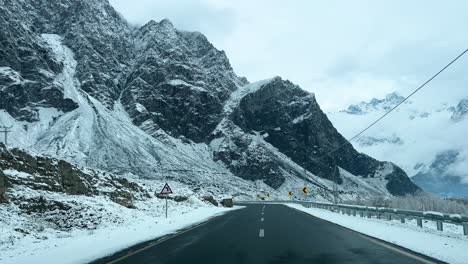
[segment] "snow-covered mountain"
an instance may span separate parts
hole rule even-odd
[[[438,104],[434,102],[427,103],[407,101],[374,127],[353,142],[354,146],[360,151],[377,158],[389,160],[400,166],[411,176],[413,181],[425,190],[444,196],[455,197],[468,197],[468,144],[465,138],[465,134],[468,129],[468,99],[463,98],[453,102]],[[368,125],[404,99],[400,94],[392,93],[381,99],[376,99],[349,106],[346,110],[328,114],[333,123],[345,136],[349,137]]]
[[[350,145],[319,161],[315,160],[346,141],[323,113],[313,95],[290,82],[278,77],[253,83],[235,74],[225,53],[216,49],[201,33],[176,30],[169,20],[151,21],[139,28],[132,27],[112,7],[106,0],[68,0],[46,1],[22,0],[0,0],[0,123],[13,127],[8,146],[23,148],[34,153],[60,158],[80,165],[145,179],[170,179],[185,183],[189,186],[238,186],[234,191],[257,189],[286,195],[288,190],[297,189],[304,185],[312,186],[310,195],[318,199],[330,199],[334,178],[339,184],[343,198],[378,195],[402,195],[417,191],[418,187],[411,182],[403,170],[391,163],[378,161],[357,151]]]

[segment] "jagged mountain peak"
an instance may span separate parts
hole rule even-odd
[[[157,22],[153,20],[151,20],[147,23],[138,29],[137,34],[137,38],[144,38],[147,36],[150,38],[157,38],[157,40],[162,41],[164,40],[169,41],[173,39],[177,39],[177,31],[172,23],[167,19],[164,19],[159,22]]]
[[[460,100],[460,101],[457,105],[453,110],[453,113],[450,119],[456,122],[463,120],[468,113],[468,98],[467,98]]]
[[[355,114],[360,115],[368,113],[373,111],[377,111],[382,110],[387,111],[389,110],[401,102],[405,98],[396,92],[391,93],[386,95],[383,99],[373,98],[367,102],[363,101],[357,104],[350,105],[347,109],[342,111],[350,114]]]
[[[169,28],[174,28],[174,26],[172,22],[167,18],[163,18],[165,19],[162,19],[159,23],[162,27]]]

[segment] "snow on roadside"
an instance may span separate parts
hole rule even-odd
[[[109,222],[106,226],[93,230],[77,229],[71,232],[60,232],[56,230],[44,230],[41,240],[36,237],[26,236],[12,246],[0,246],[1,251],[0,260],[1,264],[46,263],[50,264],[85,263],[107,256],[139,243],[151,240],[177,231],[233,210],[241,208],[237,207],[231,209],[209,206],[192,195],[187,202],[176,205],[173,201],[169,213],[169,218],[167,219],[160,215],[156,217],[150,212],[150,207],[147,212],[141,210],[129,209],[119,206],[115,206],[118,215],[126,218],[124,222],[115,224]],[[156,198],[148,202],[161,203]],[[109,211],[109,203],[107,207]]]
[[[290,207],[350,229],[403,247],[422,254],[450,263],[465,263],[468,258],[468,237],[462,235],[461,233],[455,234],[454,229],[450,232],[433,230],[432,228],[425,228],[421,229],[415,225],[404,224],[394,221],[388,221],[376,219],[372,219],[350,216],[332,212],[323,209],[311,208],[306,208],[301,205],[293,204],[284,204]]]

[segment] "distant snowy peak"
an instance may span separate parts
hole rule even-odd
[[[463,98],[455,108],[453,113],[451,117],[451,120],[458,122],[465,118],[465,117],[468,113],[468,98],[465,98],[464,100]]]
[[[404,141],[399,137],[395,135],[392,135],[388,137],[383,137],[363,136],[359,137],[355,140],[359,143],[360,146],[372,146],[382,144],[391,144],[400,145],[404,144]]]
[[[342,111],[350,114],[354,114],[359,115],[366,114],[370,112],[382,110],[388,111],[389,110],[404,100],[404,97],[395,92],[387,95],[384,99],[380,99],[374,98],[367,102],[362,102],[358,104],[348,106],[348,109]]]

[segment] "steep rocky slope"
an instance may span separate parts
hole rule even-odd
[[[249,84],[247,80],[235,74],[224,52],[217,50],[201,33],[176,30],[168,20],[157,22],[151,21],[137,29],[131,27],[105,0],[60,1],[0,0],[1,28],[0,55],[0,122],[13,126],[12,145],[75,162],[86,166],[153,179],[171,178],[197,186],[203,185],[250,190],[255,186],[257,190],[276,189],[286,195],[286,190],[307,184],[314,184],[312,196],[328,199],[333,180],[339,183],[343,196],[402,195],[419,190],[399,167],[387,162],[380,162],[357,151],[350,145],[319,161],[313,161],[346,142],[321,110],[313,95],[302,90],[296,85],[278,78]]]

